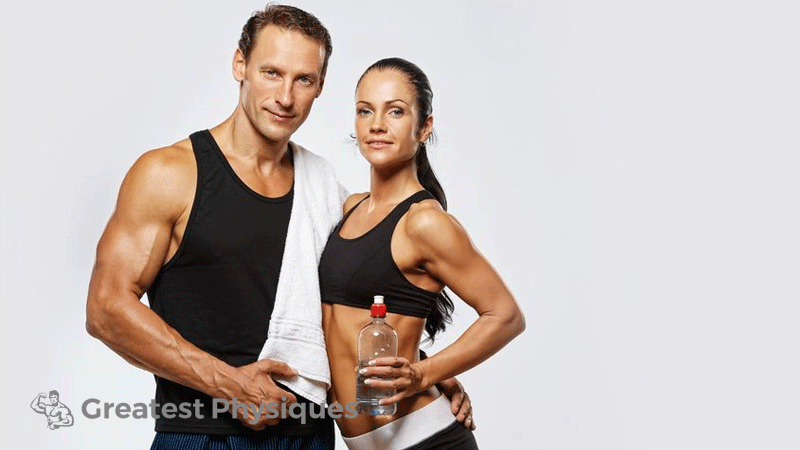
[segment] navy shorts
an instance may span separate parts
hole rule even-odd
[[[267,433],[254,433],[239,435],[216,435],[183,433],[157,432],[150,450],[333,450],[335,437],[332,420],[327,420],[325,426],[318,433],[298,436],[285,436]]]

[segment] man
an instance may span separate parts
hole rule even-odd
[[[290,6],[270,5],[246,22],[233,61],[233,76],[240,84],[239,101],[233,114],[221,124],[172,145],[145,153],[132,167],[121,186],[117,206],[99,242],[87,303],[87,330],[129,362],[156,375],[156,402],[162,404],[203,404],[191,417],[179,417],[164,410],[156,419],[156,437],[152,448],[310,448],[334,448],[331,419],[276,419],[257,412],[258,405],[300,403],[309,407],[324,400],[324,388],[329,382],[324,348],[318,358],[321,338],[316,265],[328,232],[341,213],[341,198],[328,163],[290,141],[291,136],[305,120],[322,89],[332,46],[328,31],[314,16]],[[236,414],[214,414],[213,398],[253,405]],[[469,404],[460,393],[453,396],[454,404],[460,404],[459,419],[465,418]],[[299,312],[296,303],[315,295],[316,303]],[[151,309],[138,301],[147,291]],[[329,213],[318,218],[319,208]],[[308,295],[296,295],[306,287]],[[452,380],[453,393],[460,391]]]
[[[47,418],[49,429],[54,430],[58,428],[72,426],[74,422],[74,418],[71,413],[68,407],[59,401],[59,393],[55,390],[50,390],[49,395],[43,392],[34,398],[30,406],[36,412],[40,414],[44,414]],[[49,398],[50,404],[44,401]]]

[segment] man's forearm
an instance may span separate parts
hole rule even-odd
[[[92,307],[91,299],[87,311],[87,329],[90,334],[100,340],[131,364],[159,376],[203,392],[213,397],[222,395],[222,384],[231,380],[235,369],[189,342],[151,310],[136,299],[114,302],[96,302],[112,306],[104,308]]]

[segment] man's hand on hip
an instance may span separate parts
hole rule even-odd
[[[260,431],[269,425],[276,425],[281,417],[266,417],[270,415],[275,415],[267,410],[267,405],[274,404],[274,409],[281,411],[281,404],[285,403],[287,408],[298,400],[292,393],[280,388],[273,380],[272,376],[275,375],[286,378],[291,378],[297,375],[296,371],[283,362],[267,359],[263,359],[250,364],[233,369],[230,376],[224,380],[220,380],[222,392],[231,403],[234,398],[239,405],[246,405],[246,416],[242,414],[241,407],[236,413],[236,418],[249,428]]]

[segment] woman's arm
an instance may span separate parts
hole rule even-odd
[[[421,204],[408,212],[403,229],[418,255],[420,264],[429,275],[441,281],[468,304],[475,309],[479,317],[456,341],[435,355],[412,364],[402,357],[377,359],[374,367],[368,368],[363,375],[395,378],[387,381],[370,380],[373,387],[398,389],[397,395],[384,400],[383,404],[390,404],[428,388],[441,380],[452,377],[471,368],[487,359],[524,330],[525,324],[522,312],[511,294],[495,270],[475,248],[464,229],[453,217],[436,206]]]

